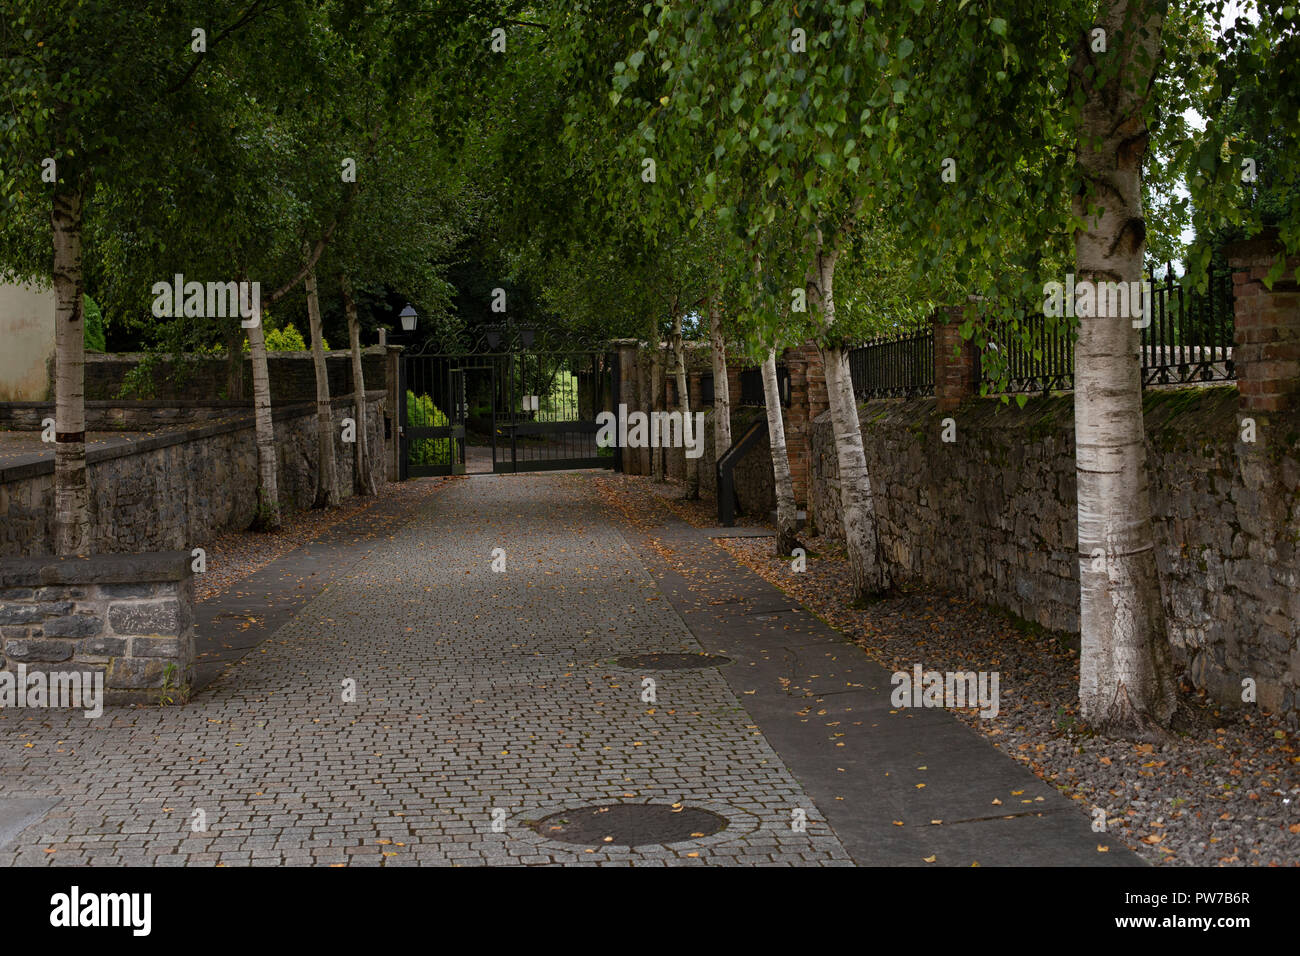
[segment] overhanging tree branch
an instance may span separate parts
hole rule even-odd
[[[184,87],[195,74],[206,58],[209,51],[236,30],[250,22],[252,18],[260,12],[258,8],[263,6],[264,0],[253,0],[248,10],[229,26],[217,34],[208,44],[204,52],[198,55],[177,82],[166,91],[167,95],[172,95]]]

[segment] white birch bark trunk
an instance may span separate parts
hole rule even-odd
[[[714,391],[714,441],[715,461],[720,460],[724,453],[731,447],[732,441],[730,416],[731,410],[728,381],[727,376],[728,372],[720,306],[716,298],[711,298],[709,304],[710,338]]]
[[[821,348],[836,450],[843,524],[855,601],[869,599],[887,591],[891,585],[880,551],[873,491],[864,453],[856,400],[853,391],[847,354],[841,346],[834,345]],[[835,320],[833,282],[838,250],[821,249],[820,238],[815,280],[809,290],[819,301],[826,330],[832,334]]]
[[[337,506],[340,500],[335,450],[334,427],[327,365],[323,345],[322,321],[314,267],[308,271],[304,280],[311,339],[311,349],[315,373],[318,441],[318,479],[315,507],[320,508]]]
[[[53,284],[55,296],[56,363],[55,370],[54,529],[54,550],[60,555],[89,553],[91,545],[90,509],[86,462],[84,391],[84,321],[82,255],[82,196],[80,192],[59,189],[54,194],[51,212],[53,236]]]
[[[686,452],[693,444],[693,428],[682,329],[681,317],[678,313],[674,318],[673,339],[672,344],[676,369],[676,385],[683,422],[682,431],[685,486],[685,498],[693,500],[699,498],[699,479],[698,458],[686,457]]]
[[[797,510],[785,436],[782,410],[777,373],[776,349],[769,349],[768,354],[762,365],[762,377],[777,505],[777,517],[778,533],[776,543],[776,553],[781,556],[789,555],[797,545]]]
[[[354,394],[354,412],[356,424],[356,437],[354,467],[354,492],[360,495],[371,496],[377,495],[377,487],[370,461],[363,367],[360,343],[359,319],[350,281],[346,275],[340,275],[340,283],[348,326]]]
[[[278,530],[282,524],[278,496],[277,465],[268,366],[260,303],[252,319],[254,324],[245,329],[250,346],[255,415],[255,432],[259,475],[257,512],[253,524],[254,528],[260,530]]]
[[[1138,333],[1133,316],[1080,318],[1075,355],[1075,411],[1081,631],[1080,686],[1081,715],[1091,726],[1105,733],[1144,737],[1167,727],[1177,705],[1176,687],[1158,578],[1146,464]],[[1090,58],[1085,38],[1072,65],[1073,80],[1086,91],[1077,155],[1082,178],[1094,188],[1088,205],[1101,210],[1075,238],[1077,281],[1140,282],[1146,241],[1140,175],[1148,138],[1143,109],[1163,25],[1155,4],[1115,0],[1103,7],[1098,22],[1111,40],[1110,56],[1123,58],[1120,80],[1101,86],[1084,72]],[[1083,219],[1089,211],[1081,197],[1075,197],[1075,213]],[[1145,38],[1136,35],[1126,20],[1148,28]]]

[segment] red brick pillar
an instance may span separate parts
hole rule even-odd
[[[1231,245],[1225,250],[1233,273],[1235,336],[1233,359],[1238,384],[1240,409],[1247,412],[1277,412],[1295,404],[1300,393],[1300,287],[1295,278],[1300,256],[1292,256],[1287,261],[1285,271],[1269,290],[1263,283],[1281,248],[1274,235],[1267,235],[1256,239]]]
[[[978,366],[977,353],[973,342],[962,338],[959,330],[963,317],[963,306],[936,309],[932,317],[934,332],[935,394],[939,411],[954,411],[964,400],[978,393]]]
[[[823,362],[818,348],[810,343],[795,349],[786,349],[781,358],[790,376],[790,404],[783,411],[788,456],[797,506],[807,508],[812,455],[811,446],[811,427],[813,420],[828,408]]]
[[[741,392],[740,374],[745,365],[745,358],[740,355],[732,355],[728,354],[727,374],[729,401],[733,412],[740,406]],[[733,440],[738,437],[733,432]]]
[[[707,373],[700,371],[691,371],[688,376],[689,383],[690,405],[692,412],[710,412],[711,406],[705,407],[702,384],[702,378]]]

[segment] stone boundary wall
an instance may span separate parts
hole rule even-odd
[[[231,402],[219,400],[189,401],[179,406],[173,401],[150,401],[118,400],[114,401],[85,401],[86,431],[144,431],[162,426],[207,421],[248,411],[250,401]],[[55,417],[55,404],[51,402],[0,402],[0,430],[27,431],[41,431],[43,419]]]
[[[256,503],[257,467],[254,420],[248,412],[237,417],[151,436],[132,443],[90,449],[87,453],[93,553],[188,550],[204,544],[216,530],[245,528],[252,522]],[[0,468],[0,556],[44,554],[53,550],[53,460],[46,460]],[[289,512],[311,508],[317,491],[317,446],[315,405],[302,404],[274,409],[281,507]],[[335,450],[341,495],[353,494],[355,446],[342,441],[342,420],[355,414],[350,398],[333,399]],[[377,484],[385,481],[386,442],[384,428],[385,392],[366,393],[370,458]]]
[[[1261,707],[1283,713],[1297,710],[1300,658],[1300,412],[1293,409],[1257,418],[1258,442],[1241,442],[1237,389],[1228,387],[1148,390],[1143,403],[1158,563],[1172,647],[1191,682],[1226,703],[1241,703],[1242,678],[1255,678]],[[1007,610],[1046,627],[1078,634],[1079,601],[1073,395],[1031,399],[1023,410],[994,399],[973,400],[941,413],[935,399],[869,402],[860,408],[865,450],[875,493],[884,551],[898,582],[939,587]],[[815,421],[811,515],[821,533],[842,537],[836,463],[829,414]],[[956,420],[957,442],[946,444],[939,439],[944,416]]]
[[[154,376],[155,398],[169,400],[173,403],[233,398],[225,394],[227,379],[227,359],[224,352],[210,354],[188,354],[179,363],[170,359],[160,360]],[[267,355],[273,403],[278,404],[315,399],[315,372],[310,351],[298,352],[272,352]],[[149,356],[144,353],[88,353],[85,357],[85,395],[87,400],[121,402],[119,391],[127,375]],[[372,346],[362,350],[363,374],[367,391],[386,389],[389,366],[386,347]],[[350,351],[333,350],[325,354],[331,396],[341,396],[352,392]],[[251,360],[245,355],[243,362],[244,401],[252,402],[252,379]]]
[[[0,701],[5,707],[62,705],[93,712],[96,704],[159,703],[165,686],[172,699],[180,703],[191,680],[195,654],[194,627],[194,585],[188,552],[0,559]],[[71,687],[74,682],[81,692],[71,697],[53,693],[57,686]],[[6,691],[22,693],[24,702],[6,698]],[[35,685],[45,686],[46,694],[36,698]]]

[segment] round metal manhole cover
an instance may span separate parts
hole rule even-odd
[[[636,846],[685,842],[713,835],[728,826],[726,818],[710,811],[682,806],[677,807],[661,804],[637,804],[617,803],[584,807],[553,814],[533,824],[533,829],[541,835],[553,840],[591,846]]]
[[[614,663],[620,667],[629,669],[684,670],[716,667],[731,664],[731,659],[722,656],[705,654],[673,653],[654,653],[628,656],[617,658]]]

